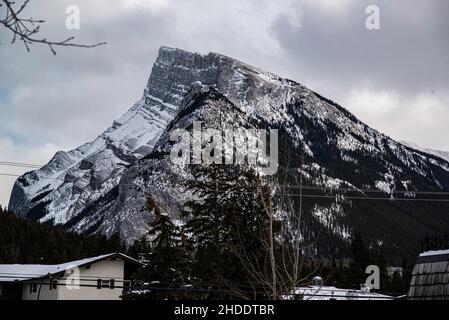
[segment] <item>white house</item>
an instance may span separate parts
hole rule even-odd
[[[128,276],[142,264],[138,261],[121,253],[112,253],[104,255],[57,265],[22,265],[18,264],[6,265],[0,265],[0,300],[10,299],[35,300],[119,300],[129,285]]]

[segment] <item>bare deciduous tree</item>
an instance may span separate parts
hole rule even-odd
[[[45,38],[37,38],[37,36],[40,31],[40,26],[46,21],[44,20],[31,18],[23,18],[23,12],[31,0],[24,0],[21,4],[17,4],[15,1],[7,0],[0,0],[0,6],[1,12],[0,25],[1,25],[12,33],[12,38],[11,43],[15,43],[17,40],[22,41],[27,51],[30,51],[30,45],[35,43],[47,45],[52,53],[56,54],[54,47],[58,46],[86,48],[92,48],[106,44],[106,42],[102,42],[91,44],[81,44],[72,42],[75,37],[69,37],[61,41],[51,41]]]
[[[316,273],[319,268],[319,264],[310,270],[310,274],[305,274],[303,250],[309,245],[305,245],[301,233],[301,225],[303,212],[303,199],[304,149],[300,161],[300,171],[298,197],[299,195],[299,206],[296,211],[288,183],[288,178],[290,163],[290,156],[287,160],[284,177],[274,177],[266,179],[257,178],[255,184],[257,193],[263,205],[263,210],[266,218],[259,221],[260,226],[258,230],[263,233],[259,235],[262,250],[266,253],[267,259],[266,263],[259,261],[259,255],[246,251],[243,244],[239,256],[244,269],[254,290],[263,289],[268,297],[274,300],[279,299],[283,296],[293,296],[295,289],[307,283],[309,278]],[[274,224],[279,224],[281,230],[275,230]],[[304,140],[306,141],[307,129]]]

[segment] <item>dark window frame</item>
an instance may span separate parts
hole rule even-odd
[[[111,283],[111,280],[105,279],[97,279],[97,289],[107,288],[111,288],[111,285],[114,285],[115,287],[115,283]]]
[[[30,288],[29,292],[30,294],[37,293],[37,284],[33,283],[30,284]]]
[[[55,290],[57,289],[57,285],[58,281],[56,280],[51,280],[49,284],[49,290],[52,291],[50,290]]]

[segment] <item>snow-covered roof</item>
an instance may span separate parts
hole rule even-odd
[[[430,256],[439,255],[444,255],[449,254],[449,250],[434,250],[432,251],[427,251],[420,254],[420,257]]]
[[[362,290],[343,289],[332,286],[307,286],[305,287],[300,287],[296,289],[295,294],[303,296],[304,300],[367,300],[392,300],[393,297],[386,295],[376,293]]]
[[[103,255],[60,264],[54,265],[23,264],[0,264],[0,282],[9,282],[22,281],[40,278],[50,275],[49,274],[53,275],[64,271],[110,258],[117,258],[137,264],[141,264],[140,262],[130,257],[120,253],[113,253],[109,254]]]

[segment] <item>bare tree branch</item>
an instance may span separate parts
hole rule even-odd
[[[15,1],[7,0],[0,0],[0,7],[2,14],[4,13],[4,17],[0,19],[0,25],[1,25],[12,33],[12,38],[11,43],[15,43],[17,40],[22,41],[27,51],[29,52],[31,44],[35,43],[47,45],[52,53],[56,56],[55,46],[75,47],[82,48],[92,48],[107,44],[105,42],[101,42],[93,44],[81,44],[72,42],[75,37],[69,37],[61,41],[51,41],[44,38],[36,38],[36,37],[40,30],[40,26],[46,21],[32,18],[24,18],[20,15],[30,2],[30,0],[25,0],[18,8]]]
[[[296,211],[292,199],[287,196],[288,183],[291,154],[287,155],[285,170],[285,177],[277,179],[282,183],[278,186],[275,179],[263,180],[258,176],[255,180],[255,186],[261,201],[263,211],[266,215],[267,221],[259,221],[264,225],[257,229],[266,233],[259,235],[262,250],[266,253],[267,260],[261,265],[256,256],[246,251],[243,245],[239,254],[245,273],[250,276],[250,281],[254,287],[263,289],[268,297],[273,300],[288,297],[293,298],[297,288],[307,283],[310,277],[318,271],[320,264],[316,265],[310,273],[305,272],[304,268],[305,258],[303,254],[304,250],[307,246],[301,236],[301,226],[303,211],[303,193],[304,149],[300,158],[299,196],[299,212]],[[273,225],[275,221],[280,222],[282,233],[281,239],[277,241]],[[304,138],[307,142],[307,129]]]

